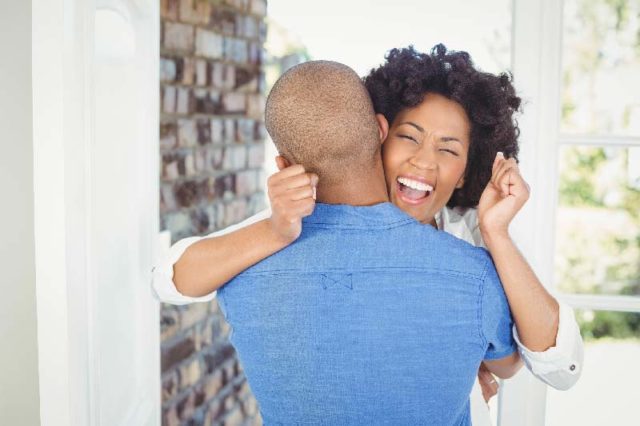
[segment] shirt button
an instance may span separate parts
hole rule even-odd
[[[573,364],[569,367],[570,371],[574,371],[576,369],[576,365],[574,364]]]

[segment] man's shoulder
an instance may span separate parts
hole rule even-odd
[[[414,222],[409,222],[393,228],[377,230],[355,229],[350,230],[310,227],[304,230],[299,239],[291,245],[248,269],[241,276],[270,273],[307,272],[346,269],[358,270],[387,268],[400,270],[404,269],[423,270],[427,272],[450,272],[478,277],[482,276],[490,259],[486,251],[430,226]]]

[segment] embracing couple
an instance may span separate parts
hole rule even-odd
[[[203,238],[193,237],[178,241],[154,272],[153,288],[162,301],[178,304],[209,301],[216,296],[232,329],[231,342],[236,347],[265,424],[317,424],[488,425],[487,399],[498,391],[494,376],[508,379],[524,364],[539,379],[561,390],[574,385],[581,371],[582,342],[572,311],[547,292],[509,237],[508,226],[528,198],[529,188],[517,170],[518,129],[513,116],[521,105],[508,75],[492,75],[476,69],[467,53],[449,51],[440,44],[427,54],[408,48],[391,50],[384,64],[362,79],[346,65],[325,61],[308,62],[289,69],[275,84],[266,102],[266,126],[280,154],[277,160],[280,171],[268,179],[271,208],[240,224]]]

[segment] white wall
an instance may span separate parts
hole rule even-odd
[[[3,1],[0,7],[0,27],[3,33],[0,42],[0,144],[0,217],[0,423],[4,425],[36,425],[40,423],[39,412],[35,269],[34,223],[32,114],[31,65],[31,1]]]

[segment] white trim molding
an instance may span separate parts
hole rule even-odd
[[[518,120],[521,131],[520,146],[520,165],[523,175],[532,187],[530,199],[514,222],[512,229],[515,240],[543,283],[549,290],[553,290],[553,258],[556,202],[557,146],[560,112],[562,21],[563,2],[556,0],[543,0],[537,1],[513,0],[512,69],[516,88],[523,101],[523,116]],[[505,381],[500,391],[500,411],[498,419],[498,425],[543,426],[545,421],[546,386],[527,371],[521,371],[512,379]]]
[[[38,340],[41,423],[48,426],[88,425],[160,425],[160,392],[159,307],[151,293],[149,272],[153,263],[159,224],[158,212],[159,100],[159,2],[139,0],[33,0],[33,98],[36,283],[38,315]],[[96,26],[96,17],[102,7],[117,12],[126,11],[118,23],[132,31],[113,37],[103,31],[111,29],[113,14]],[[128,63],[120,68],[109,60],[118,54],[117,50],[95,52],[96,40],[101,48],[113,48],[109,41],[122,40],[118,47],[129,47]],[[110,137],[117,129],[123,116],[125,125],[117,138]]]
[[[558,144],[563,145],[578,145],[612,147],[640,147],[640,137],[635,137],[596,135],[561,135],[558,140]]]
[[[630,312],[640,313],[640,297],[636,296],[605,295],[587,294],[563,294],[558,297],[566,303],[576,309],[583,309],[607,311]]]

